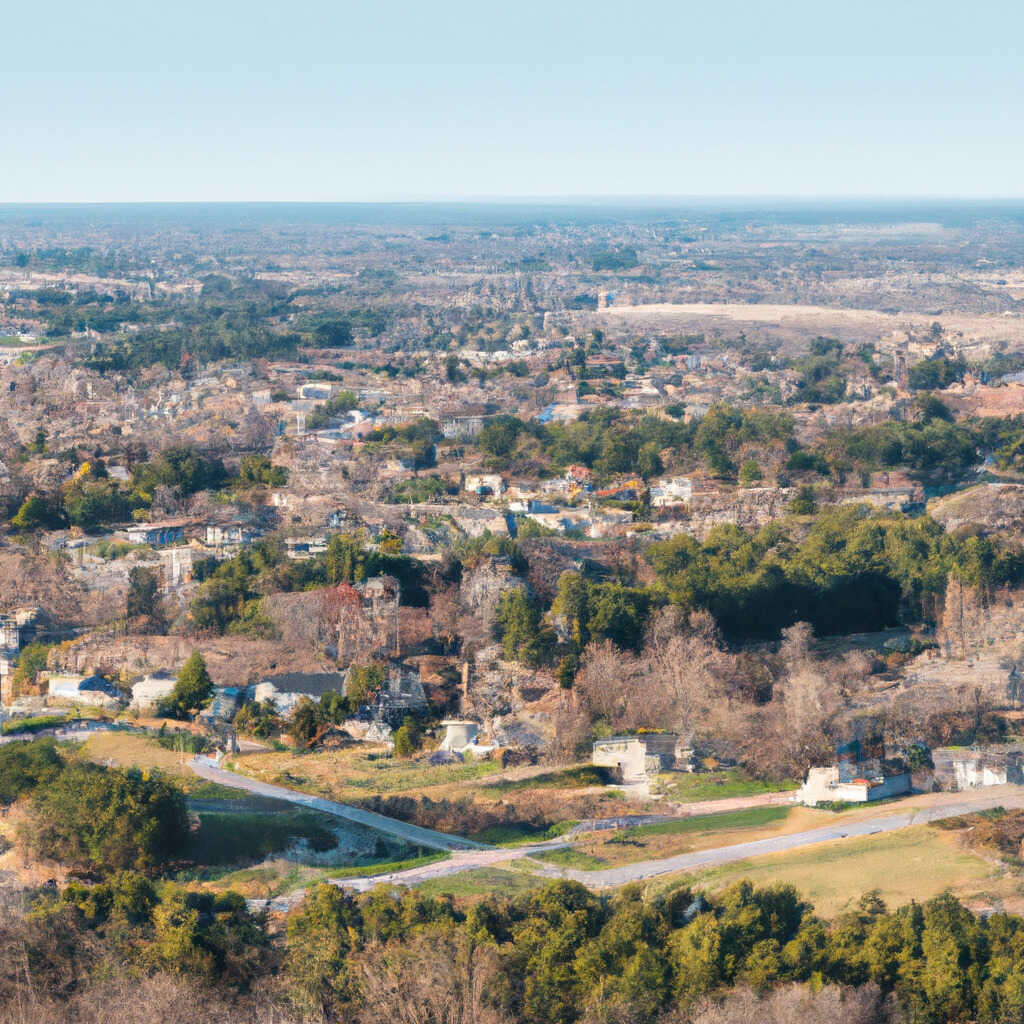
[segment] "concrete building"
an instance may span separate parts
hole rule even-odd
[[[243,547],[249,546],[262,536],[262,531],[245,525],[241,523],[222,524],[208,524],[205,529],[205,542],[208,547],[213,547],[219,552],[230,552],[235,553]]]
[[[477,737],[479,729],[479,723],[469,720],[461,720],[452,719],[443,721],[439,724],[445,727],[446,733],[438,748],[444,751],[458,752],[474,743]]]
[[[911,774],[901,762],[893,761],[874,760],[862,762],[842,761],[836,765],[825,767],[813,767],[809,769],[807,779],[796,795],[796,801],[807,806],[815,806],[822,803],[860,803],[878,800],[911,792]]]
[[[0,705],[7,706],[13,699],[13,695],[11,681],[21,649],[34,638],[40,610],[34,607],[17,609],[5,615],[0,615]]]
[[[177,543],[185,540],[185,528],[190,525],[190,521],[186,519],[177,519],[154,523],[141,523],[130,526],[125,530],[125,536],[130,543],[137,544],[146,544],[152,546],[159,546]]]
[[[443,436],[449,440],[474,440],[481,433],[484,423],[484,416],[458,416],[449,418],[443,421],[441,428]]]
[[[692,480],[687,477],[676,477],[676,478],[658,480],[650,489],[650,503],[652,507],[665,507],[689,502],[693,494]]]
[[[679,737],[674,734],[648,733],[631,736],[616,736],[595,742],[593,746],[592,762],[595,766],[611,768],[617,782],[628,783],[649,783],[655,774],[674,769],[683,752]]]
[[[1018,751],[992,752],[971,751],[953,758],[953,766],[957,790],[964,790],[1011,783],[1024,784],[1024,752]]]
[[[480,496],[500,496],[505,488],[504,481],[500,474],[470,474],[465,476],[463,487],[465,491],[474,493]]]

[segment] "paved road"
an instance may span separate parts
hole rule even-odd
[[[1006,786],[985,790],[985,795],[969,796],[914,809],[828,825],[819,828],[601,870],[581,871],[535,862],[538,874],[574,880],[593,888],[613,887],[666,874],[716,866],[821,843],[888,832],[996,807],[1024,808],[1024,787]],[[328,880],[334,885],[363,892],[380,884],[409,885],[530,856],[542,851],[573,846],[564,838],[524,847],[496,848],[400,822],[384,816],[269,784],[218,768],[210,759],[199,755],[191,762],[193,770],[206,779],[254,793],[307,806],[390,834],[420,846],[452,853],[449,859],[402,871],[366,877]],[[271,901],[250,901],[255,905],[285,911],[302,900],[302,891]]]
[[[0,745],[19,742],[26,742],[45,737],[52,738],[58,740],[85,741],[92,734],[103,732],[112,731],[116,729],[128,731],[125,727],[117,726],[102,722],[86,719],[84,720],[69,720],[68,724],[43,730],[33,733],[29,732],[17,733],[0,737]]]
[[[542,874],[571,879],[596,888],[620,885],[665,874],[715,866],[820,843],[887,832],[995,807],[1024,807],[1024,787],[1001,788],[998,795],[967,797],[954,803],[832,825],[816,829],[679,855],[669,858],[641,862],[603,870],[585,871],[545,867],[540,870]]]
[[[305,806],[396,837],[413,845],[446,852],[458,850],[489,850],[488,846],[457,836],[449,835],[396,820],[377,813],[338,803],[286,788],[266,783],[217,767],[211,758],[199,755],[190,762],[193,771],[202,777],[229,787],[243,789],[252,793]]]

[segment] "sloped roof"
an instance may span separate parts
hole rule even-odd
[[[273,685],[279,693],[296,693],[318,697],[329,691],[345,692],[345,674],[336,672],[318,673],[304,673],[294,672],[265,677],[259,680],[260,683]]]

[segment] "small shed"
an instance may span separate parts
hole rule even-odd
[[[629,736],[617,736],[597,741],[593,746],[592,762],[595,766],[610,768],[619,783],[649,783],[654,775],[675,768],[679,757],[682,752],[680,739],[676,734],[658,733],[647,733]]]
[[[459,752],[475,743],[479,730],[479,723],[469,720],[448,719],[439,723],[446,728],[446,733],[439,746],[439,750],[451,752]]]

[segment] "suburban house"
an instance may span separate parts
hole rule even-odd
[[[646,783],[651,781],[654,775],[674,768],[687,751],[682,748],[680,739],[676,734],[658,733],[648,733],[630,736],[617,736],[597,741],[593,746],[592,762],[595,766],[610,768],[617,782],[628,783]]]
[[[250,545],[262,536],[262,531],[245,525],[241,523],[232,523],[227,525],[207,524],[205,531],[205,542],[207,546],[215,548],[222,552],[236,552],[242,548]]]
[[[344,693],[346,675],[340,672],[308,673],[291,672],[265,677],[247,689],[247,698],[257,702],[271,699],[282,715],[288,715],[302,697],[307,697],[317,703],[325,693],[332,692]]]
[[[185,540],[185,528],[192,523],[187,519],[174,519],[153,523],[140,523],[129,526],[124,532],[128,541],[134,544],[144,544],[152,546],[161,546],[180,542]]]
[[[48,694],[49,699],[67,701],[72,703],[99,706],[117,702],[120,695],[116,686],[101,676],[95,675],[86,676],[75,674],[62,674],[52,673],[47,680]]]
[[[825,767],[810,767],[806,781],[797,794],[796,801],[810,807],[822,803],[858,803],[878,800],[911,792],[911,773],[901,761],[893,760],[873,759],[859,762],[842,760],[836,765]]]
[[[151,714],[157,711],[161,703],[170,697],[176,683],[176,677],[169,673],[161,671],[144,677],[132,686],[132,698],[130,707],[144,714]]]

